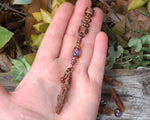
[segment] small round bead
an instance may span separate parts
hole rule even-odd
[[[85,23],[83,23],[83,26],[87,28],[89,27],[89,24]]]
[[[76,43],[80,45],[82,41],[82,38],[81,38],[77,41],[78,42]]]
[[[121,117],[122,115],[122,113],[120,109],[118,108],[114,110],[114,113],[116,117]]]
[[[77,58],[73,57],[71,63],[73,66],[75,64],[77,60],[75,59]]]

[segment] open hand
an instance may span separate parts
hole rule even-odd
[[[69,3],[65,3],[60,6],[53,19],[47,31],[39,49],[35,60],[33,64],[31,69],[19,85],[14,92],[10,93],[6,92],[1,86],[0,89],[0,120],[95,120],[97,113],[100,99],[102,82],[104,71],[105,62],[107,45],[107,36],[102,32],[100,30],[103,18],[101,9],[95,8],[95,13],[90,24],[89,33],[83,39],[81,46],[82,52],[81,56],[78,60],[74,67],[72,75],[72,82],[71,87],[68,93],[62,112],[58,116],[55,112],[55,109],[57,100],[57,96],[60,90],[61,86],[60,78],[64,73],[70,64],[72,56],[72,51],[79,37],[78,34],[78,29],[81,24],[81,20],[83,19],[84,12],[86,7],[91,6],[91,0],[78,0],[74,10],[74,7]]]

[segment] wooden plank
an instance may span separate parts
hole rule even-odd
[[[134,70],[119,69],[115,70],[112,70],[104,74],[115,79],[123,83],[123,86],[120,88],[116,88],[115,86],[115,89],[120,97],[125,107],[125,112],[124,112],[122,117],[118,118],[117,118],[113,115],[111,116],[101,115],[101,120],[150,120],[150,71],[146,70]],[[107,107],[113,109],[117,108],[117,107],[114,101],[111,99],[109,91],[113,87],[105,83],[103,83],[102,94],[102,98],[106,99],[107,101]],[[16,85],[10,81],[11,79],[11,77],[6,73],[1,73],[0,76],[0,82],[7,90],[11,91],[15,89]]]
[[[123,85],[121,88],[117,88],[115,87],[115,89],[120,97],[125,107],[125,112],[124,112],[122,117],[118,118],[117,119],[114,115],[110,116],[101,115],[101,120],[150,120],[150,71],[146,70],[126,70],[122,69],[118,70],[118,69],[116,70],[112,70],[104,74],[115,79],[123,83]],[[109,92],[110,88],[114,88],[106,83],[103,83],[102,94],[102,98],[106,99],[107,101],[107,107],[113,109],[117,108],[117,107],[114,101],[112,100]]]

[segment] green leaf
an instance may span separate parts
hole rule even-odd
[[[128,55],[130,59],[131,58],[134,62],[138,63],[139,61],[140,60],[135,57],[137,56],[132,55]]]
[[[0,26],[0,49],[5,46],[7,42],[11,39],[14,33],[11,32],[4,28],[5,27]]]
[[[32,65],[36,55],[36,53],[31,53],[24,55],[24,57],[25,61],[26,60],[29,65]]]
[[[134,64],[130,66],[130,69],[134,69],[138,67],[140,65],[138,64]]]
[[[126,50],[125,48],[124,53],[125,54],[129,54],[129,50]]]
[[[107,56],[105,69],[106,71],[112,69],[113,66],[116,60],[116,58],[112,57],[109,56],[108,58]]]
[[[146,5],[147,0],[131,0],[133,1],[129,4],[128,9],[128,10],[132,10],[142,7],[145,3]]]
[[[127,63],[121,65],[123,68],[128,69],[129,69],[131,65],[128,61]]]
[[[43,33],[45,33],[47,31],[49,24],[50,23],[44,23],[43,25],[39,26],[40,31]]]
[[[41,12],[33,12],[32,15],[37,22],[41,21],[42,19]]]
[[[39,32],[41,32],[40,27],[40,26],[46,24],[44,23],[36,23],[38,24],[34,24],[33,27],[33,28]]]
[[[140,10],[139,11],[139,12],[148,18],[150,18],[150,14],[144,11]]]
[[[143,60],[144,55],[143,57],[143,51],[140,51],[139,55],[140,59],[139,57],[139,62],[142,62]]]
[[[54,15],[56,12],[58,8],[62,3],[66,2],[66,0],[53,0],[52,3],[52,8],[51,6],[52,10],[52,15],[51,13],[52,17],[54,17]]]
[[[39,48],[39,47],[44,36],[44,33],[41,33],[41,34],[37,36],[37,38],[33,41],[35,42],[31,42],[30,45],[33,47]]]
[[[114,57],[115,58],[119,58],[123,52],[124,51],[123,47],[119,45],[118,47],[117,45],[117,51],[115,50],[113,46],[109,47],[108,52],[110,57],[113,58]]]
[[[147,52],[150,53],[150,48],[146,47],[142,47],[142,50]]]
[[[31,42],[33,42],[37,39],[38,35],[34,34],[32,34],[31,37]]]
[[[150,45],[150,35],[146,35],[141,38],[143,46],[145,44],[146,45]]]
[[[14,0],[13,3],[15,5],[20,5],[31,4],[32,2],[32,0]]]
[[[12,81],[15,82],[20,83],[29,70],[30,70],[31,66],[32,65],[28,64],[28,62],[24,59],[26,58],[24,58],[20,60],[16,60],[14,59],[12,60],[13,66],[10,67],[10,71],[9,74],[13,77]]]
[[[45,33],[49,25],[49,23],[38,23],[33,25],[34,29],[35,29],[39,32]]]
[[[116,59],[120,57],[122,54],[124,50],[122,47],[123,46],[117,46],[117,52],[114,48],[114,46],[110,46],[108,49],[108,53],[109,55],[106,60],[106,65],[105,69],[108,70],[112,69],[112,68],[115,63]]]
[[[128,44],[129,47],[134,47],[136,52],[139,52],[142,48],[142,44],[141,39],[136,38],[132,38],[132,40],[131,38]]]
[[[116,36],[107,25],[105,28],[104,26],[104,29],[107,35],[109,40],[109,45],[111,46],[115,46],[113,45],[117,44],[117,37]]]
[[[144,67],[148,67],[146,66],[150,65],[150,61],[144,61],[140,64],[143,65]]]
[[[150,33],[149,32],[139,29],[131,29],[131,31],[138,33],[142,35],[146,35]]]
[[[42,18],[42,20],[46,23],[50,23],[52,19],[50,12],[47,11],[41,8],[40,10]]]

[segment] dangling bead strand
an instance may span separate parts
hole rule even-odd
[[[72,70],[73,66],[77,61],[78,57],[79,58],[81,54],[81,49],[80,45],[82,41],[82,40],[88,32],[89,30],[88,28],[90,27],[89,23],[91,22],[91,17],[93,16],[94,12],[94,11],[91,7],[87,7],[85,11],[84,18],[82,21],[82,25],[80,26],[78,31],[80,39],[78,40],[76,45],[73,50],[73,56],[71,62],[71,67],[68,68],[65,72],[63,77],[61,77],[61,83],[62,81],[61,89],[57,97],[56,113],[59,114],[61,111],[65,102],[65,99],[68,91],[71,85],[72,74]]]

